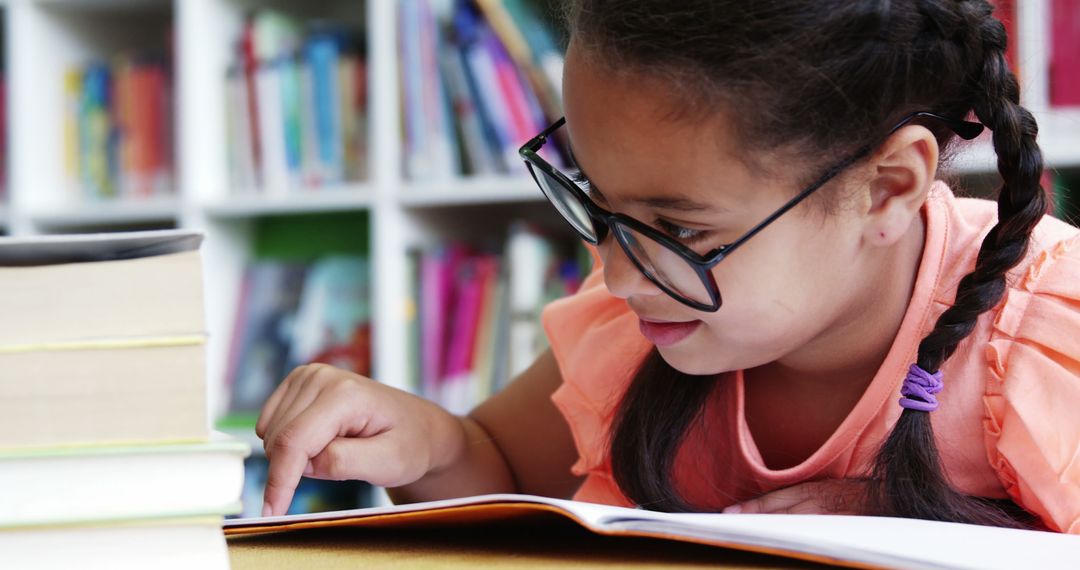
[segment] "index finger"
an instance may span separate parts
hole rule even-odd
[[[262,512],[263,516],[273,516],[282,515],[287,512],[297,486],[308,461],[308,455],[296,447],[288,447],[277,451],[269,465],[267,480],[264,492],[264,504]]]

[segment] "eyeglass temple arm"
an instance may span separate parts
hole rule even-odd
[[[562,117],[538,135],[531,139],[523,145],[519,151],[519,155],[523,150],[528,150],[535,152],[546,142],[548,137],[562,126],[565,124],[565,117]]]
[[[711,264],[718,263],[721,258],[725,257],[782,215],[800,203],[807,197],[850,165],[866,156],[877,144],[866,146],[829,170],[813,183],[787,203],[737,240],[708,255]],[[893,134],[912,120],[919,117],[927,117],[940,121],[965,140],[971,140],[977,137],[985,128],[983,124],[953,119],[929,112],[916,112],[906,117],[892,129],[885,138]]]

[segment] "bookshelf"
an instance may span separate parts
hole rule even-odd
[[[405,321],[410,249],[450,239],[498,239],[514,219],[526,219],[571,236],[545,202],[522,165],[512,164],[511,174],[412,181],[404,175],[397,1],[386,0],[306,2],[302,0],[0,0],[0,12],[8,86],[10,171],[7,199],[0,203],[0,233],[20,235],[82,231],[180,227],[205,231],[204,247],[211,417],[223,416],[227,395],[225,381],[230,341],[245,266],[252,260],[259,220],[300,216],[334,216],[346,213],[363,214],[369,222],[358,239],[367,244],[371,266],[373,377],[395,387],[409,388],[408,329]],[[264,6],[302,18],[337,22],[364,33],[368,80],[367,176],[325,187],[276,194],[233,185],[228,162],[226,80],[237,34],[247,11]],[[174,184],[172,193],[152,197],[91,200],[81,196],[64,173],[64,70],[93,58],[113,58],[121,51],[164,47],[172,34]],[[1025,104],[1037,114],[1042,131],[1041,142],[1050,169],[1080,169],[1080,108],[1056,109],[1049,105],[1047,68],[1050,0],[1018,1],[1019,55]],[[988,142],[982,139],[961,152],[951,171],[963,177],[992,177],[996,162]]]

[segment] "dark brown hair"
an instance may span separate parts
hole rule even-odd
[[[652,75],[674,83],[684,108],[701,114],[725,106],[739,111],[730,115],[742,143],[754,148],[786,148],[816,158],[805,162],[821,164],[879,140],[902,117],[914,111],[931,111],[961,120],[972,114],[992,131],[1002,183],[998,200],[998,222],[983,239],[974,270],[960,281],[955,303],[940,316],[930,334],[919,345],[917,365],[936,372],[974,327],[978,316],[1000,302],[1005,290],[1005,274],[1026,256],[1030,232],[1047,211],[1047,198],[1039,183],[1043,167],[1034,118],[1019,103],[1018,83],[1005,61],[1006,33],[987,1],[909,0],[730,0],[568,0],[565,13],[573,42],[616,69]],[[674,369],[654,350],[642,365],[619,405],[611,436],[611,458],[615,479],[627,498],[647,508],[672,511],[695,510],[672,485],[672,465],[686,433],[701,411],[718,378],[691,377]],[[1025,513],[1010,503],[965,496],[950,485],[941,466],[928,413],[905,409],[879,452],[867,478],[870,513],[1005,526],[1022,526]],[[928,123],[946,157],[954,134]]]

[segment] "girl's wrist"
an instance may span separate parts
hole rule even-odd
[[[455,415],[435,404],[428,403],[434,410],[429,419],[428,431],[430,444],[429,453],[429,465],[426,476],[436,475],[450,471],[466,457],[469,437],[469,430],[466,425],[467,418]]]

